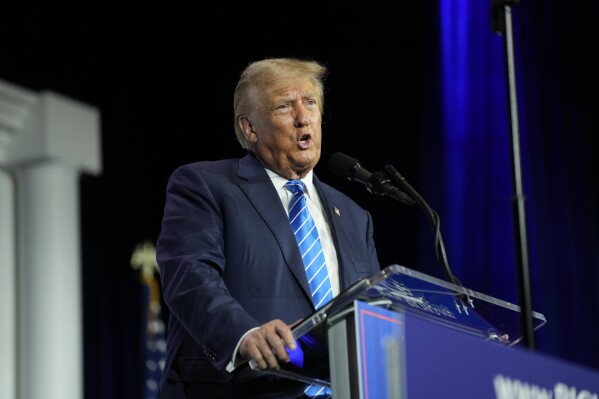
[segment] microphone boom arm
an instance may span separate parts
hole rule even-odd
[[[438,215],[409,183],[405,179],[392,165],[388,164],[383,169],[386,174],[394,180],[396,184],[400,185],[407,193],[421,208],[426,214],[434,232],[435,246],[435,251],[437,259],[442,265],[444,273],[449,281],[459,286],[463,286],[461,282],[451,271],[448,260],[440,229],[440,220]],[[462,296],[462,300],[466,300],[472,308],[473,304],[471,298]]]

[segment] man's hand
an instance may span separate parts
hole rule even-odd
[[[296,350],[296,343],[290,327],[280,320],[276,319],[263,324],[260,328],[248,334],[241,342],[239,348],[239,354],[247,360],[254,360],[257,366],[261,369],[271,369],[276,370],[280,369],[279,362],[288,363],[290,359],[286,349],[287,346],[290,350]]]

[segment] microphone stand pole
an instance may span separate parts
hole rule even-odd
[[[514,198],[515,237],[516,241],[518,279],[519,287],[519,294],[521,305],[521,327],[523,335],[523,343],[528,349],[533,350],[535,346],[531,296],[528,261],[527,238],[524,196],[522,190],[521,164],[519,142],[519,127],[513,45],[513,37],[511,13],[512,5],[517,4],[519,0],[492,0],[493,28],[496,34],[505,36],[504,46],[507,78],[512,154],[512,163]]]

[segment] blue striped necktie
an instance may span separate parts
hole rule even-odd
[[[301,253],[313,300],[314,305],[317,310],[333,298],[332,288],[326,265],[323,249],[315,223],[308,209],[306,197],[304,192],[305,186],[301,180],[291,180],[286,183],[286,188],[293,194],[289,206],[289,215],[290,223]],[[306,396],[316,398],[331,398],[331,389],[325,386],[313,385],[308,385],[304,392]]]
[[[304,191],[305,187],[304,183],[300,180],[291,180],[286,183],[286,188],[293,193],[289,207],[289,217],[292,229],[300,249],[314,304],[316,310],[333,298],[332,288],[325,261],[324,253],[318,232],[314,221],[308,210],[306,198]]]

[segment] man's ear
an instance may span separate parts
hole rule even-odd
[[[246,117],[240,117],[238,121],[240,127],[243,132],[245,137],[248,142],[255,143],[257,140],[257,136],[255,132],[252,124],[250,120]]]

